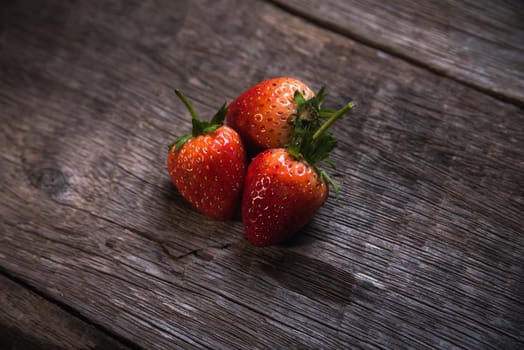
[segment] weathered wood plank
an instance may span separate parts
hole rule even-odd
[[[524,216],[524,114],[523,110],[302,21],[265,2],[165,1],[88,4],[17,2],[8,5],[0,47],[1,191],[5,198],[0,204],[0,266],[9,273],[78,311],[81,315],[145,348],[272,348],[287,343],[292,348],[455,348],[516,349],[522,346],[524,243],[521,223]],[[181,87],[205,115],[257,80],[276,75],[294,75],[317,87],[328,81],[331,93],[328,103],[339,104],[352,98],[358,101],[360,107],[333,131],[342,139],[334,157],[339,165],[338,178],[346,183],[338,197],[332,196],[313,222],[289,245],[258,250],[245,244],[240,221],[218,223],[205,219],[184,202],[170,183],[165,168],[165,145],[174,137],[189,130],[189,118],[172,94],[171,86]]]
[[[54,304],[0,274],[0,344],[3,350],[34,349],[54,349],[58,350],[73,349],[127,349],[129,348],[87,323],[71,315]]]
[[[417,1],[406,0],[398,1],[384,1],[378,0],[366,1],[352,0],[348,1],[328,0],[320,2],[312,0],[270,0],[297,15],[303,16],[319,24],[395,55],[405,58],[411,61],[486,92],[524,105],[524,7],[521,1],[515,0],[494,2],[489,0],[473,1],[433,1],[429,0]]]

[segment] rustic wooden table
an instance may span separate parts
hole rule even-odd
[[[0,8],[0,148],[0,343],[2,349],[360,349],[524,349],[524,7],[520,1],[419,1],[293,0],[95,1],[4,1]],[[333,158],[339,166],[334,176],[345,184],[338,196],[332,195],[313,221],[286,245],[258,249],[245,242],[241,221],[213,222],[188,206],[169,180],[165,164],[167,143],[190,129],[189,115],[171,91],[174,86],[185,91],[202,115],[208,115],[249,86],[265,78],[291,75],[309,83],[315,90],[327,83],[330,93],[325,105],[338,106],[353,98],[359,105],[333,132],[341,140]]]

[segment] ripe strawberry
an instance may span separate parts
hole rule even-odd
[[[226,109],[225,105],[220,109],[210,122],[204,122],[200,121],[192,106],[182,93],[176,89],[176,94],[184,102],[192,117],[192,133],[179,138],[170,145],[167,160],[167,167],[172,180],[183,197],[205,215],[218,220],[227,220],[233,216],[239,204],[246,166],[246,155],[244,147],[239,136],[232,128],[222,125],[226,114]]]
[[[242,218],[247,239],[256,246],[265,246],[278,243],[288,238],[301,229],[324,203],[328,196],[330,182],[338,191],[338,186],[331,180],[325,171],[316,165],[322,160],[331,165],[335,165],[326,159],[330,152],[336,145],[336,141],[326,129],[335,121],[340,118],[354,106],[350,103],[335,113],[322,125],[320,119],[296,119],[294,125],[294,132],[291,140],[287,148],[269,149],[257,155],[248,167],[245,182],[242,203]]]
[[[296,79],[280,77],[263,81],[251,87],[244,92],[229,105],[226,120],[227,124],[237,131],[242,138],[247,149],[254,152],[258,152],[270,148],[284,147],[290,141],[293,129],[293,121],[300,112],[300,105],[316,96],[314,92],[304,83]],[[302,100],[298,101],[294,98],[296,90],[301,92]]]

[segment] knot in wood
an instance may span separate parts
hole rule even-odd
[[[58,195],[64,193],[69,186],[67,176],[60,170],[56,168],[49,167],[45,167],[35,170],[30,176],[30,181],[33,186],[43,191],[49,195]]]

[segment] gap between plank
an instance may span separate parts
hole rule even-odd
[[[355,41],[365,46],[382,51],[390,55],[405,61],[414,66],[425,69],[433,73],[451,80],[465,86],[495,98],[503,102],[512,104],[520,107],[524,107],[524,101],[514,98],[492,90],[481,85],[466,81],[449,74],[446,70],[438,67],[429,65],[422,61],[405,54],[399,50],[394,49],[351,31],[335,23],[311,15],[307,12],[286,4],[278,0],[263,0],[268,3],[289,14],[302,19],[321,28],[325,29]]]
[[[1,275],[22,287],[37,295],[37,296],[54,305],[65,312],[89,325],[93,327],[98,331],[110,338],[112,338],[132,350],[142,350],[142,347],[98,324],[87,318],[72,307],[62,302],[57,300],[17,277],[8,272],[2,267],[0,265],[0,275]]]

